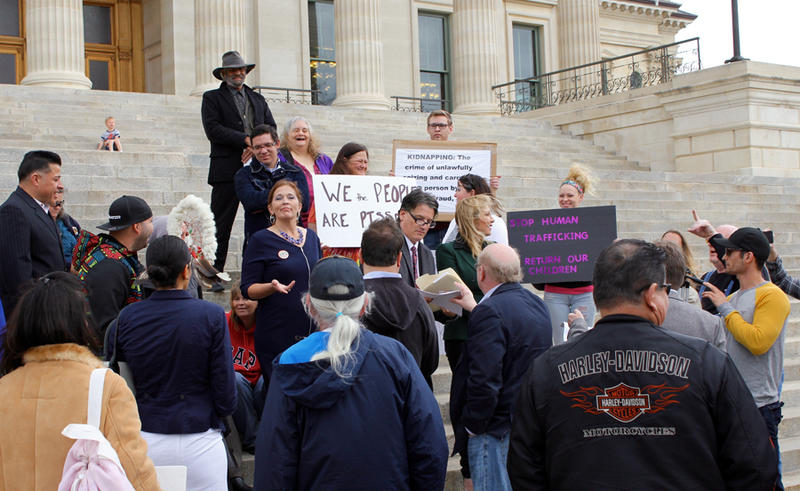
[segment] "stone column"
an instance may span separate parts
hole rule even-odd
[[[245,44],[245,21],[243,0],[195,0],[195,87],[191,94],[199,95],[207,90],[216,88],[221,82],[212,76],[213,69],[221,65],[221,57],[226,51],[236,50],[250,63],[244,50]]]
[[[335,0],[334,5],[336,64],[336,86],[337,96],[333,103],[338,106],[385,110],[389,109],[389,102],[385,94],[383,76],[383,46],[381,34],[380,0]]]
[[[496,0],[453,0],[454,9],[452,17],[452,65],[453,111],[462,114],[495,114],[499,112],[497,100],[490,86],[500,83],[498,79],[499,70],[498,66],[499,54],[497,44]]]
[[[21,81],[21,85],[36,85],[87,89],[91,88],[91,82],[85,74],[83,16],[82,7],[84,3],[80,0],[26,0],[25,4],[27,56],[27,76]]]
[[[559,0],[557,8],[560,51],[560,64],[562,69],[593,62],[600,61],[599,25],[599,0]]]

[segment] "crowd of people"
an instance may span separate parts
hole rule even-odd
[[[226,52],[214,74],[223,84],[203,95],[202,121],[211,145],[209,179],[216,244],[215,269],[224,270],[233,219],[241,202],[245,212],[241,283],[231,285],[230,311],[205,300],[197,278],[197,247],[181,232],[154,231],[153,211],[142,198],[124,195],[110,203],[107,220],[94,235],[64,212],[61,157],[51,151],[28,151],[18,169],[19,186],[0,208],[0,301],[8,320],[0,368],[0,489],[56,488],[71,441],[59,434],[64,425],[83,421],[93,372],[103,353],[126,378],[106,372],[100,430],[120,457],[118,462],[134,489],[158,489],[157,468],[184,465],[188,490],[249,489],[236,465],[240,451],[255,453],[255,489],[444,489],[449,450],[459,454],[465,490],[623,488],[782,489],[777,428],[782,412],[783,351],[790,295],[800,299],[800,281],[788,276],[767,234],[755,227],[714,226],[696,215],[687,231],[708,241],[712,271],[700,275],[682,232],[671,228],[656,242],[618,239],[599,253],[591,281],[537,285],[544,300],[522,284],[521,259],[509,244],[502,203],[493,195],[500,179],[467,174],[457,180],[455,219],[437,225],[438,201],[420,188],[405,194],[396,215],[367,225],[359,248],[328,248],[315,233],[314,174],[367,174],[370,153],[362,144],[347,142],[333,160],[321,152],[310,122],[298,116],[287,120],[280,138],[267,102],[243,83],[251,68],[237,52]],[[418,277],[451,268],[461,280],[451,308],[433,309],[416,285]],[[450,449],[433,387],[441,337],[452,374],[449,407],[455,445]],[[574,165],[558,187],[558,206],[577,208],[594,185],[587,169]],[[432,140],[447,140],[453,129],[452,116],[441,110],[429,114],[426,127]],[[438,228],[440,241],[425,242]],[[210,291],[225,289],[217,279]],[[144,266],[137,253],[146,248]]]

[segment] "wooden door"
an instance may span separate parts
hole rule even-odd
[[[0,0],[0,38],[0,83],[11,84],[18,84],[25,76],[24,19],[24,0]]]
[[[83,5],[86,75],[93,81],[93,88],[101,90],[144,92],[144,67],[143,44],[142,8],[140,0],[85,0]]]

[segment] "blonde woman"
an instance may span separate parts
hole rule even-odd
[[[454,194],[457,204],[462,200],[469,197],[483,194],[492,195],[494,194],[490,186],[483,177],[473,174],[466,174],[458,178],[457,188]],[[502,215],[503,209],[499,201],[495,199],[492,211],[494,215],[495,221],[492,227],[491,235],[487,236],[487,240],[508,245],[508,232],[507,227]],[[442,241],[443,243],[452,242],[456,237],[458,230],[455,217],[450,223]]]
[[[548,283],[543,285],[544,292],[544,300],[550,313],[554,345],[564,343],[564,331],[563,324],[568,321],[568,315],[577,309],[590,325],[592,324],[596,311],[593,299],[593,290],[592,281],[576,281],[574,282]],[[592,185],[592,178],[587,169],[576,164],[570,167],[568,174],[559,187],[558,202],[560,208],[574,208],[580,206],[585,195],[591,191]],[[538,289],[542,289],[542,285],[535,285]]]

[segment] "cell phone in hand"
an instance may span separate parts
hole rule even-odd
[[[763,233],[766,237],[769,243],[772,244],[774,240],[774,234],[772,230],[765,230],[767,231],[762,231]]]

